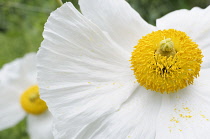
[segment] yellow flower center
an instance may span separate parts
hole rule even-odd
[[[138,44],[134,47],[134,51],[132,52],[131,63],[132,70],[134,70],[134,74],[139,84],[147,89],[162,93],[166,92],[167,93],[172,93],[184,88],[189,85],[193,83],[194,78],[199,76],[200,66],[202,62],[202,58],[203,56],[201,51],[196,43],[191,40],[189,36],[186,35],[186,33],[172,29],[167,30],[159,30],[146,35],[140,39]]]
[[[47,106],[45,102],[41,99],[40,100],[39,89],[37,85],[33,85],[35,86],[32,86],[25,91],[22,95],[20,99],[21,106],[22,106],[25,111],[31,114],[35,114],[36,115],[40,114],[46,111],[47,110]]]

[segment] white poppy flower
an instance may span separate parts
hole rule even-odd
[[[44,40],[38,53],[38,83],[40,87],[41,98],[47,102],[49,109],[55,117],[55,138],[64,139],[124,139],[128,138],[137,139],[208,139],[210,135],[210,78],[209,74],[210,70],[210,17],[210,7],[205,9],[195,8],[191,10],[179,10],[171,13],[157,20],[156,27],[148,24],[129,5],[125,0],[79,0],[79,2],[82,14],[75,9],[71,3],[66,3],[51,14],[45,26],[43,34]]]
[[[6,129],[15,125],[19,122],[27,115],[27,128],[29,135],[31,139],[51,139],[53,138],[51,129],[52,125],[52,117],[50,113],[47,109],[46,103],[39,98],[39,94],[38,89],[36,77],[37,73],[36,68],[36,53],[31,53],[21,58],[17,59],[10,63],[4,65],[0,72],[0,89],[1,87],[0,94],[0,130]]]

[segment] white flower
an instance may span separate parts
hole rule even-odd
[[[148,24],[123,0],[79,0],[79,2],[82,14],[75,9],[71,3],[66,3],[50,15],[43,32],[44,40],[38,54],[38,83],[40,87],[41,98],[47,102],[49,109],[55,117],[55,138],[64,139],[124,139],[128,138],[137,139],[209,139],[210,135],[210,78],[209,74],[210,70],[210,17],[210,7],[205,9],[195,8],[191,10],[179,10],[171,13],[157,20],[156,27]]]
[[[52,117],[45,104],[44,101],[40,100],[36,93],[37,92],[32,92],[28,91],[30,97],[33,95],[33,101],[27,102],[30,99],[25,97],[27,95],[24,92],[33,86],[33,89],[37,89],[36,84],[37,86],[36,75],[37,74],[36,67],[36,53],[31,53],[26,55],[22,58],[17,59],[10,63],[4,65],[0,72],[0,89],[1,87],[0,94],[0,130],[3,130],[7,128],[11,127],[15,125],[19,122],[27,115],[27,128],[29,135],[31,139],[53,139],[51,128],[52,124]],[[42,108],[40,110],[40,103]],[[27,111],[31,111],[29,114]],[[35,114],[30,114],[31,113],[37,113]],[[25,108],[28,109],[29,110],[25,110]],[[37,104],[37,107],[34,106]],[[29,108],[33,108],[32,110]]]

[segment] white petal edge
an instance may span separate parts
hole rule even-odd
[[[27,120],[27,128],[30,138],[31,139],[53,139],[52,127],[53,119],[53,118],[50,112],[48,111],[46,111],[46,112],[40,115],[28,115]]]
[[[202,69],[200,75],[201,76],[196,79],[195,80],[194,84],[189,86],[186,88],[181,90],[177,93],[166,95],[163,98],[162,105],[158,118],[157,122],[157,126],[156,139],[170,138],[171,139],[184,139],[188,138],[193,139],[201,138],[204,139],[208,139],[210,135],[210,106],[209,108],[210,102],[210,93],[209,95],[210,89],[210,79],[208,75],[209,75],[210,69]]]
[[[49,109],[57,120],[55,123],[55,131],[54,131],[56,138],[75,138],[81,129],[99,118],[114,112],[128,99],[138,85],[139,84],[134,83],[135,78],[131,69],[130,70],[129,55],[104,34],[99,28],[84,17],[75,9],[71,3],[66,3],[51,14],[45,26],[44,34],[44,40],[37,56],[38,60],[38,83],[40,88],[41,98],[46,101]],[[69,128],[62,128],[67,126]]]
[[[186,32],[191,38],[191,39],[199,45],[199,47],[202,51],[204,56],[203,59],[202,68],[210,68],[210,54],[209,56],[210,50],[210,23],[210,17],[209,19],[210,11],[210,6],[209,6],[205,9],[203,9],[196,7],[190,10],[178,10],[170,13],[157,20],[157,28],[160,29],[169,29],[171,28]]]
[[[139,39],[143,36],[155,30],[155,27],[151,25],[144,21],[138,13],[124,0],[79,0],[80,9],[85,16],[93,22],[97,24],[100,28],[108,33],[114,41],[118,44],[124,49],[129,52],[131,52],[134,46],[137,45]]]

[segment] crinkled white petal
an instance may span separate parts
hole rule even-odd
[[[0,71],[0,89],[1,87],[0,94],[0,130],[2,130],[13,126],[23,119],[25,115],[25,113],[21,107],[19,100],[20,98],[21,93],[26,89],[35,83],[36,79],[35,76],[36,74],[35,69],[36,71],[35,60],[35,53],[30,53],[32,54],[28,54],[22,58],[17,59],[12,62],[5,65],[3,67]]]
[[[160,29],[169,29],[171,28],[186,32],[192,39],[192,40],[198,44],[202,51],[204,55],[202,66],[202,68],[210,68],[210,23],[210,6],[209,6],[205,9],[201,9],[197,7],[196,7],[191,10],[179,10],[172,12],[157,20],[157,27]]]
[[[28,115],[27,120],[27,128],[30,138],[31,139],[53,139],[52,129],[52,125],[53,119],[51,113],[48,111],[46,111],[46,112],[40,115]]]
[[[120,106],[130,97],[138,85],[137,83],[134,83],[135,79],[133,72],[130,68],[129,54],[116,44],[109,38],[95,25],[87,19],[82,16],[72,5],[71,3],[65,3],[63,6],[51,14],[45,26],[44,34],[44,40],[38,53],[38,81],[41,93],[41,98],[46,101],[50,111],[57,120],[55,122],[56,138],[72,138],[77,137],[82,129],[96,121],[119,110]]]
[[[139,139],[153,139],[155,138],[156,130],[156,123],[157,117],[159,113],[162,97],[163,96],[159,93],[149,91],[142,87],[138,87],[134,92],[129,98],[129,99],[120,106],[118,110],[94,120],[93,122],[80,129],[79,133],[77,134],[77,138],[80,139],[124,139],[128,138]],[[87,117],[89,118],[88,114]],[[68,128],[67,125],[66,128]]]
[[[209,77],[210,69],[203,69],[200,73],[200,77],[195,80],[194,84],[189,86],[186,88],[181,90],[177,93],[166,95],[164,95],[160,112],[157,121],[157,126],[156,139],[185,139],[187,138],[192,139],[196,139],[200,138],[203,139],[208,139],[210,136],[210,131],[209,133],[210,127],[210,91],[210,79]]]
[[[155,30],[155,27],[154,27],[143,20],[137,12],[124,0],[79,0],[80,8],[83,14],[89,19],[93,22],[97,24],[101,29],[107,32],[116,43],[129,52],[131,52],[133,48],[133,46],[137,45],[139,39],[143,36]]]

